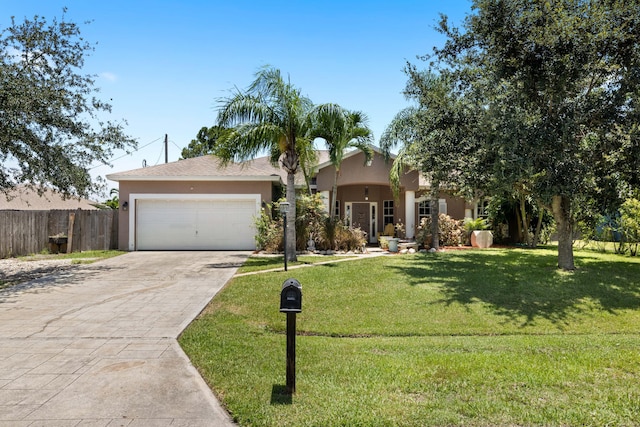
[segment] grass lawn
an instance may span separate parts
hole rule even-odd
[[[254,256],[249,258],[244,265],[239,268],[237,272],[239,274],[275,269],[284,269],[284,257],[281,255],[275,255],[273,256]],[[296,262],[288,262],[288,267],[304,265],[309,265],[328,262],[350,258],[354,258],[354,256],[344,255],[334,256],[336,255],[299,255]]]
[[[52,254],[48,253],[36,254],[19,257],[20,260],[25,261],[50,260],[57,260],[70,259],[72,264],[77,264],[92,263],[96,261],[121,255],[127,252],[124,251],[113,250],[92,250],[88,251]]]
[[[491,249],[380,257],[235,278],[180,337],[181,345],[240,426],[430,426],[453,425],[482,426],[507,425],[638,425],[640,421],[640,259],[586,251],[575,251],[578,271],[571,273],[557,271],[557,253],[554,249],[518,250]],[[280,287],[287,277],[295,277],[303,286],[303,312],[297,316],[297,393],[290,397],[282,393],[285,382],[285,315],[278,312]]]

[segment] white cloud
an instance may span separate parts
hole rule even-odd
[[[100,72],[100,77],[110,82],[115,82],[118,78],[116,75],[110,72],[102,72],[101,74]]]

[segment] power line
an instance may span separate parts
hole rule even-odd
[[[162,137],[160,137],[156,139],[144,145],[145,146],[138,147],[134,150],[123,155],[119,157],[108,160],[108,163],[110,163],[118,160],[128,156],[158,141],[162,139]],[[99,164],[97,165],[92,167],[87,170],[91,170],[105,165],[103,164]]]

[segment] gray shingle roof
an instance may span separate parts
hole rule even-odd
[[[49,189],[45,189],[43,195],[39,196],[36,190],[29,189],[25,186],[20,185],[14,190],[9,193],[11,200],[7,200],[6,194],[0,193],[0,210],[73,210],[77,209],[90,210],[94,210],[98,209],[92,204],[97,203],[86,199],[69,198],[65,200],[60,194]]]
[[[233,163],[223,166],[218,158],[211,155],[181,160],[149,167],[136,169],[107,175],[108,179],[115,181],[171,180],[279,180],[285,183],[287,173],[279,167],[274,167],[267,156],[239,163]],[[319,151],[319,162],[328,159],[328,154],[324,151]]]

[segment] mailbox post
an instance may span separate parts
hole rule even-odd
[[[287,393],[292,394],[296,392],[296,370],[295,366],[296,362],[295,348],[296,344],[296,314],[302,311],[302,289],[300,284],[296,279],[290,278],[283,283],[281,291],[280,312],[287,313],[287,328],[286,351],[286,385]]]

